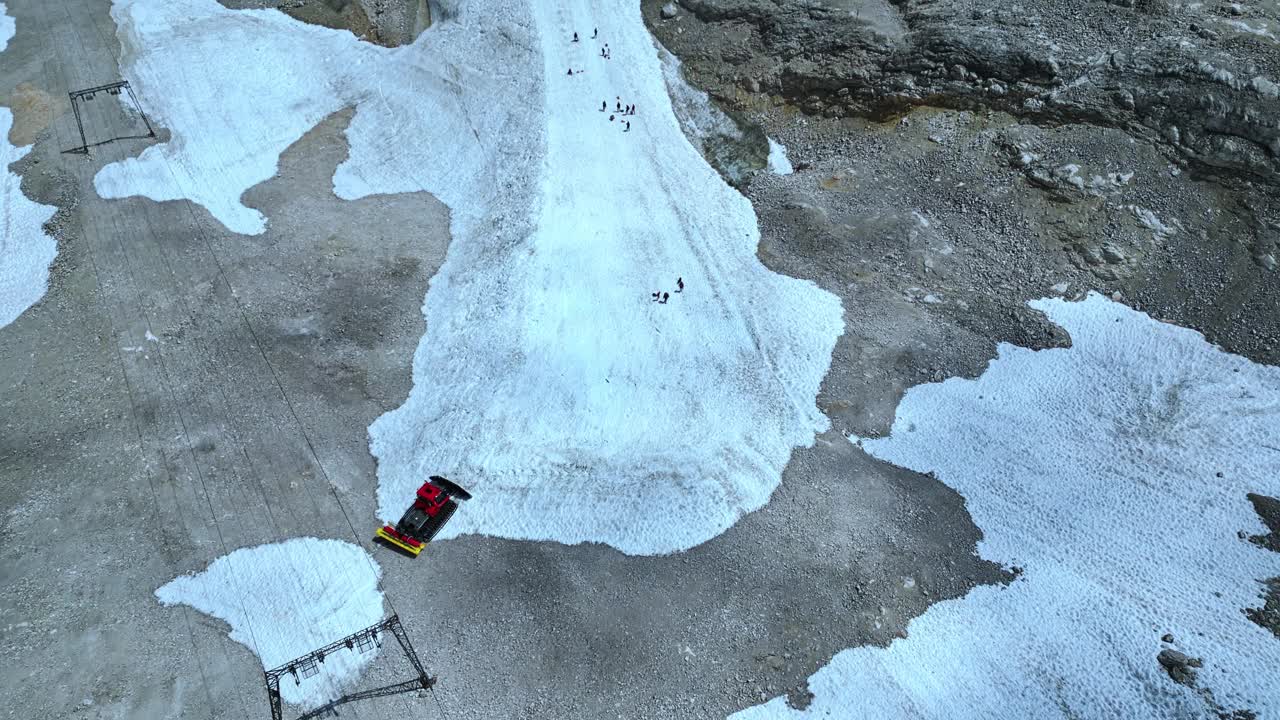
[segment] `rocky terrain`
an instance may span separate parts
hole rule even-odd
[[[224,6],[234,9],[250,9],[275,8],[301,21],[332,28],[349,30],[362,40],[389,47],[399,46],[412,42],[432,21],[432,9],[427,0],[219,0]]]
[[[741,128],[761,128],[788,147],[798,173],[737,182],[756,204],[765,233],[761,256],[791,235],[827,238],[807,254],[839,252],[841,273],[870,270],[892,293],[914,302],[931,293],[930,313],[988,325],[1036,295],[1094,289],[1118,296],[1156,316],[1196,328],[1227,348],[1270,363],[1280,359],[1280,282],[1276,275],[1280,244],[1280,100],[1274,80],[1280,77],[1276,3],[1181,6],[1159,2],[1118,3],[1041,1],[985,7],[961,0],[776,4],[767,0],[690,0],[684,4],[649,2],[644,11],[656,38],[682,60],[685,76],[727,110]],[[987,303],[1007,308],[1003,313],[974,312]],[[747,131],[742,142],[759,145],[760,132]],[[805,272],[783,262],[782,271]]]

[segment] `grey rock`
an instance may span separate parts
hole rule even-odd
[[[1174,681],[1187,686],[1193,686],[1195,682],[1195,669],[1201,667],[1203,663],[1201,659],[1189,656],[1179,651],[1170,649],[1163,649],[1157,656],[1157,660],[1167,673]]]
[[[1101,249],[1102,258],[1107,262],[1112,263],[1121,263],[1125,261],[1126,257],[1122,251],[1116,245],[1109,243],[1104,243]]]
[[[660,11],[661,17],[665,19],[670,19],[676,17],[678,10],[676,4],[673,2],[669,2],[662,6]]]

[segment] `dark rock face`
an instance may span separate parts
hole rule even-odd
[[[1122,3],[1033,0],[1018,10],[964,0],[850,0],[849,6],[760,0],[682,0],[694,20],[721,28],[724,40],[686,49],[669,21],[655,23],[655,31],[664,44],[686,60],[698,83],[722,100],[733,100],[738,90],[768,93],[813,115],[885,118],[920,105],[965,109],[992,108],[1041,124],[1082,123],[1124,129],[1132,134],[1166,142],[1203,168],[1280,183],[1280,50],[1268,29],[1276,18],[1232,16],[1230,7],[1172,11],[1156,0]],[[696,31],[684,39],[706,41],[710,34]]]

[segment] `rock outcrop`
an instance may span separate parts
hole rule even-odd
[[[966,0],[852,0],[842,5],[758,0],[680,0],[685,12],[675,19],[660,19],[656,3],[644,6],[661,41],[684,59],[694,81],[726,102],[742,102],[744,92],[769,94],[810,114],[834,117],[853,115],[883,119],[920,105],[965,109],[992,108],[1039,124],[1082,123],[1118,128],[1166,143],[1204,169],[1280,183],[1280,42],[1276,36],[1280,23],[1262,6],[1212,5],[1174,10],[1159,0],[1078,1],[1031,0],[1016,7],[994,7]],[[686,33],[680,24],[700,23],[714,27]]]

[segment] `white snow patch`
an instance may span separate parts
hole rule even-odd
[[[1129,208],[1142,225],[1153,231],[1154,237],[1158,240],[1166,240],[1177,232],[1177,223],[1176,219],[1173,226],[1167,225],[1158,218],[1153,211],[1136,205],[1128,205]]]
[[[153,334],[150,330],[147,330],[144,335],[145,339],[150,342],[154,342],[159,343],[159,338]]]
[[[7,47],[8,41],[16,34],[16,24],[14,18],[8,15],[6,4],[0,1],[0,52],[3,52]]]
[[[1258,93],[1273,98],[1280,97],[1280,85],[1262,76],[1255,76],[1250,82],[1250,86]]]
[[[788,158],[785,147],[771,138],[768,138],[769,152],[767,163],[768,170],[774,174],[783,175],[788,175],[793,173],[794,169]]]
[[[1248,33],[1271,39],[1276,39],[1276,35],[1270,30],[1268,24],[1264,22],[1260,23],[1255,27],[1244,21],[1238,20],[1223,20],[1226,24],[1239,30]]]
[[[930,227],[930,221],[918,211],[912,211],[912,214],[915,218],[920,226],[925,228]]]
[[[43,231],[43,225],[56,213],[56,207],[36,203],[27,198],[20,189],[21,178],[8,169],[10,165],[26,156],[31,150],[30,146],[20,148],[11,145],[8,139],[13,120],[11,110],[0,106],[0,327],[6,326],[42,298],[47,289],[49,267],[56,255],[57,242]],[[3,20],[7,20],[8,35],[12,36],[13,20],[0,14],[0,40],[7,42]]]
[[[476,495],[445,531],[567,542],[604,542],[629,553],[668,553],[704,542],[768,500],[794,447],[809,445],[829,424],[814,402],[842,324],[839,299],[814,285],[768,272],[755,256],[759,235],[751,203],[723,182],[683,136],[668,97],[661,61],[636,5],[489,0],[468,4],[408,46],[391,50],[356,41],[350,34],[299,23],[276,11],[230,11],[212,0],[120,1],[113,10],[129,58],[125,72],[175,139],[101,171],[95,180],[104,196],[190,197],[239,232],[261,232],[263,218],[239,203],[240,193],[273,174],[279,153],[326,114],[354,103],[358,108],[349,128],[350,155],[333,176],[335,193],[349,199],[380,193],[428,190],[450,207],[452,240],[447,261],[431,282],[423,309],[428,330],[414,357],[414,387],[406,404],[371,426],[371,448],[379,461],[379,515],[397,519],[426,474],[442,473],[457,479]],[[599,25],[613,59],[600,59],[596,42],[566,43],[572,30]],[[637,105],[629,133],[599,109],[601,101]],[[649,302],[651,291],[672,290],[678,275],[688,284],[665,305]]]
[[[1280,575],[1280,557],[1236,535],[1266,533],[1245,494],[1280,495],[1280,453],[1274,450],[1280,419],[1280,368],[1258,365],[1209,345],[1197,332],[1165,324],[1093,293],[1081,303],[1048,298],[1030,303],[1071,333],[1072,347],[1037,351],[1003,344],[983,376],[911,388],[899,406],[890,437],[860,442],[875,457],[935,476],[961,493],[984,539],[977,546],[982,557],[1023,571],[1009,587],[980,586],[962,598],[936,604],[909,625],[908,636],[884,648],[846,649],[809,680],[815,699],[805,712],[791,710],[782,697],[738,714],[734,718],[869,717],[953,718],[961,707],[965,717],[1051,718],[1100,717],[1146,718],[1217,717],[1204,694],[1172,682],[1156,661],[1165,632],[1174,635],[1174,648],[1204,660],[1197,680],[1227,712],[1249,708],[1263,718],[1280,714],[1273,669],[1280,666],[1280,643],[1241,610],[1262,606],[1263,580]]]
[[[377,585],[381,571],[363,549],[350,543],[330,539],[300,538],[278,543],[239,549],[214,561],[201,573],[178,577],[154,592],[163,605],[185,604],[230,624],[230,637],[257,653],[265,669],[271,669],[374,624],[383,619],[383,596]],[[279,684],[284,701],[310,709],[341,696],[376,654],[341,651],[327,657],[317,675],[295,684],[291,676]]]

